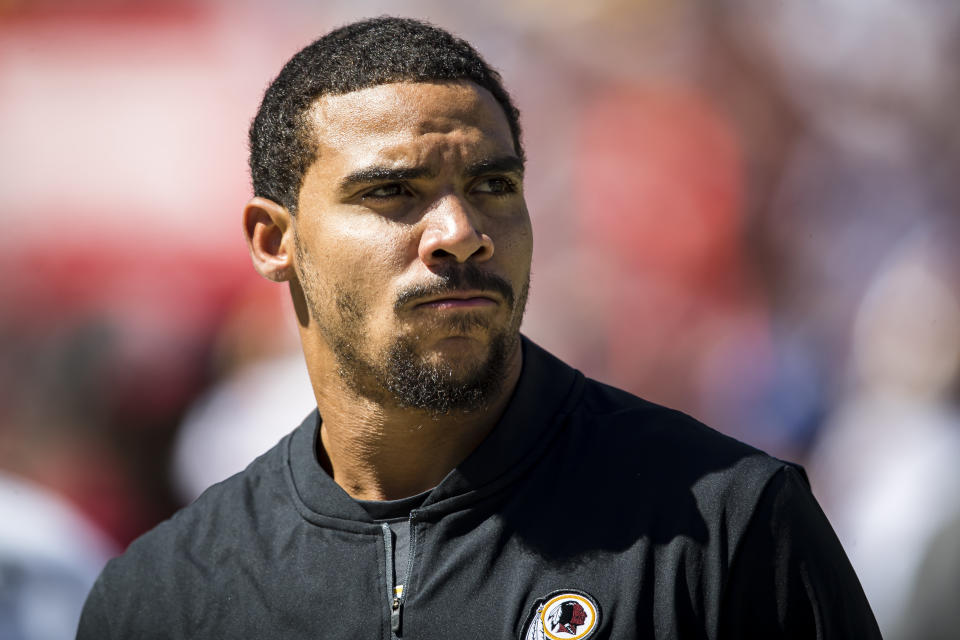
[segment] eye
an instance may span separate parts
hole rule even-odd
[[[365,192],[362,197],[365,199],[388,199],[410,194],[407,188],[401,183],[391,183],[389,184],[381,185]]]
[[[516,183],[510,179],[502,176],[491,177],[483,178],[477,182],[473,189],[474,192],[485,193],[495,195],[503,195],[517,192]]]

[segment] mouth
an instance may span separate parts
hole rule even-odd
[[[414,305],[414,309],[454,310],[469,309],[474,309],[499,305],[498,298],[493,294],[482,291],[458,291],[444,293],[421,300]]]
[[[451,267],[435,274],[431,282],[411,285],[399,291],[393,309],[398,313],[420,309],[481,310],[485,307],[497,308],[502,305],[509,309],[514,306],[514,291],[508,280],[499,274],[484,270],[469,262],[464,266],[455,268]]]

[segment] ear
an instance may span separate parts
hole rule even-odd
[[[295,274],[293,261],[294,241],[291,215],[287,209],[274,201],[260,197],[254,197],[245,206],[243,212],[243,224],[245,236],[253,264],[258,273],[271,281],[278,282],[291,280]]]

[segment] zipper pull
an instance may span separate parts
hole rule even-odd
[[[395,596],[392,601],[391,612],[391,625],[393,633],[399,637],[401,634],[401,614],[402,604],[399,597]]]

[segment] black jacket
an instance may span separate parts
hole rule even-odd
[[[680,413],[660,407],[585,377],[526,340],[522,377],[503,419],[474,453],[448,475],[411,514],[410,570],[402,603],[393,598],[389,535],[319,467],[314,454],[319,422],[317,412],[243,472],[209,489],[194,503],[133,543],[125,554],[108,564],[87,600],[77,637],[83,640],[167,638],[285,638],[414,639],[617,638],[880,638],[877,627],[854,572],[810,490],[802,470],[718,433]]]

